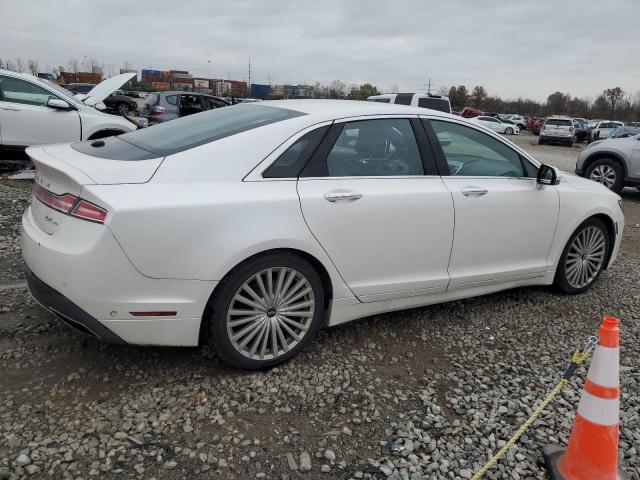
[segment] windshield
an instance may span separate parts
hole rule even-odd
[[[42,82],[54,90],[60,95],[64,97],[65,100],[70,100],[74,102],[74,103],[78,103],[78,99],[74,97],[72,92],[49,80],[45,79],[38,79]]]

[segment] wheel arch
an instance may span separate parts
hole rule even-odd
[[[587,158],[584,162],[583,170],[585,173],[585,179],[587,169],[596,161],[602,159],[611,159],[620,163],[623,169],[624,176],[625,182],[628,177],[628,172],[626,163],[622,157],[618,154],[613,152],[607,151],[601,152],[595,152]]]
[[[309,262],[319,275],[322,282],[324,293],[324,297],[323,302],[326,309],[328,309],[333,295],[333,285],[328,271],[322,262],[316,257],[309,253],[299,249],[286,247],[288,248],[273,248],[256,253],[246,258],[239,262],[230,269],[217,284],[210,295],[203,313],[200,324],[199,339],[201,344],[204,339],[205,333],[204,329],[208,317],[210,316],[212,307],[211,300],[215,294],[228,277],[234,273],[239,267],[248,262],[268,255],[280,253],[287,253],[295,255]],[[325,321],[330,317],[327,315]]]
[[[609,235],[610,247],[607,253],[603,267],[604,270],[606,270],[612,255],[614,249],[614,245],[616,240],[616,229],[614,220],[609,216],[603,213],[599,213],[594,215],[588,218],[596,218],[600,220],[606,225],[607,231]]]

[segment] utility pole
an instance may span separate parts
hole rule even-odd
[[[431,94],[431,86],[432,84],[430,76],[428,79],[427,89],[427,93],[428,95]]]
[[[251,74],[252,70],[251,67],[251,60],[249,57],[248,70],[248,86],[247,84],[248,92],[247,91],[248,96],[250,96],[251,88]]]

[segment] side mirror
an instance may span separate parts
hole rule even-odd
[[[67,102],[61,99],[55,98],[50,98],[47,102],[47,107],[59,110],[70,110],[72,109],[71,105]]]
[[[555,185],[559,184],[557,170],[553,167],[545,164],[541,164],[538,170],[537,177],[537,183],[541,185]]]

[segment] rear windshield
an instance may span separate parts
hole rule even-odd
[[[155,93],[150,93],[145,102],[145,104],[150,105],[155,105],[158,103],[159,95]]]
[[[568,119],[549,119],[545,121],[546,125],[565,126],[572,126],[572,121]]]
[[[120,160],[140,160],[145,158],[162,157],[176,153],[259,127],[304,115],[302,112],[286,109],[253,104],[239,104],[227,108],[211,110],[170,121],[115,137],[119,141],[111,142],[109,138],[101,142],[90,141],[73,144],[73,148],[89,155]],[[123,142],[130,146],[131,156],[127,155],[123,148]],[[118,149],[117,156],[111,157],[111,146]],[[141,150],[150,153],[151,157],[141,154]]]
[[[448,100],[440,98],[434,98],[424,97],[418,99],[418,106],[423,108],[427,108],[448,113],[452,113],[451,112],[450,104]]]

